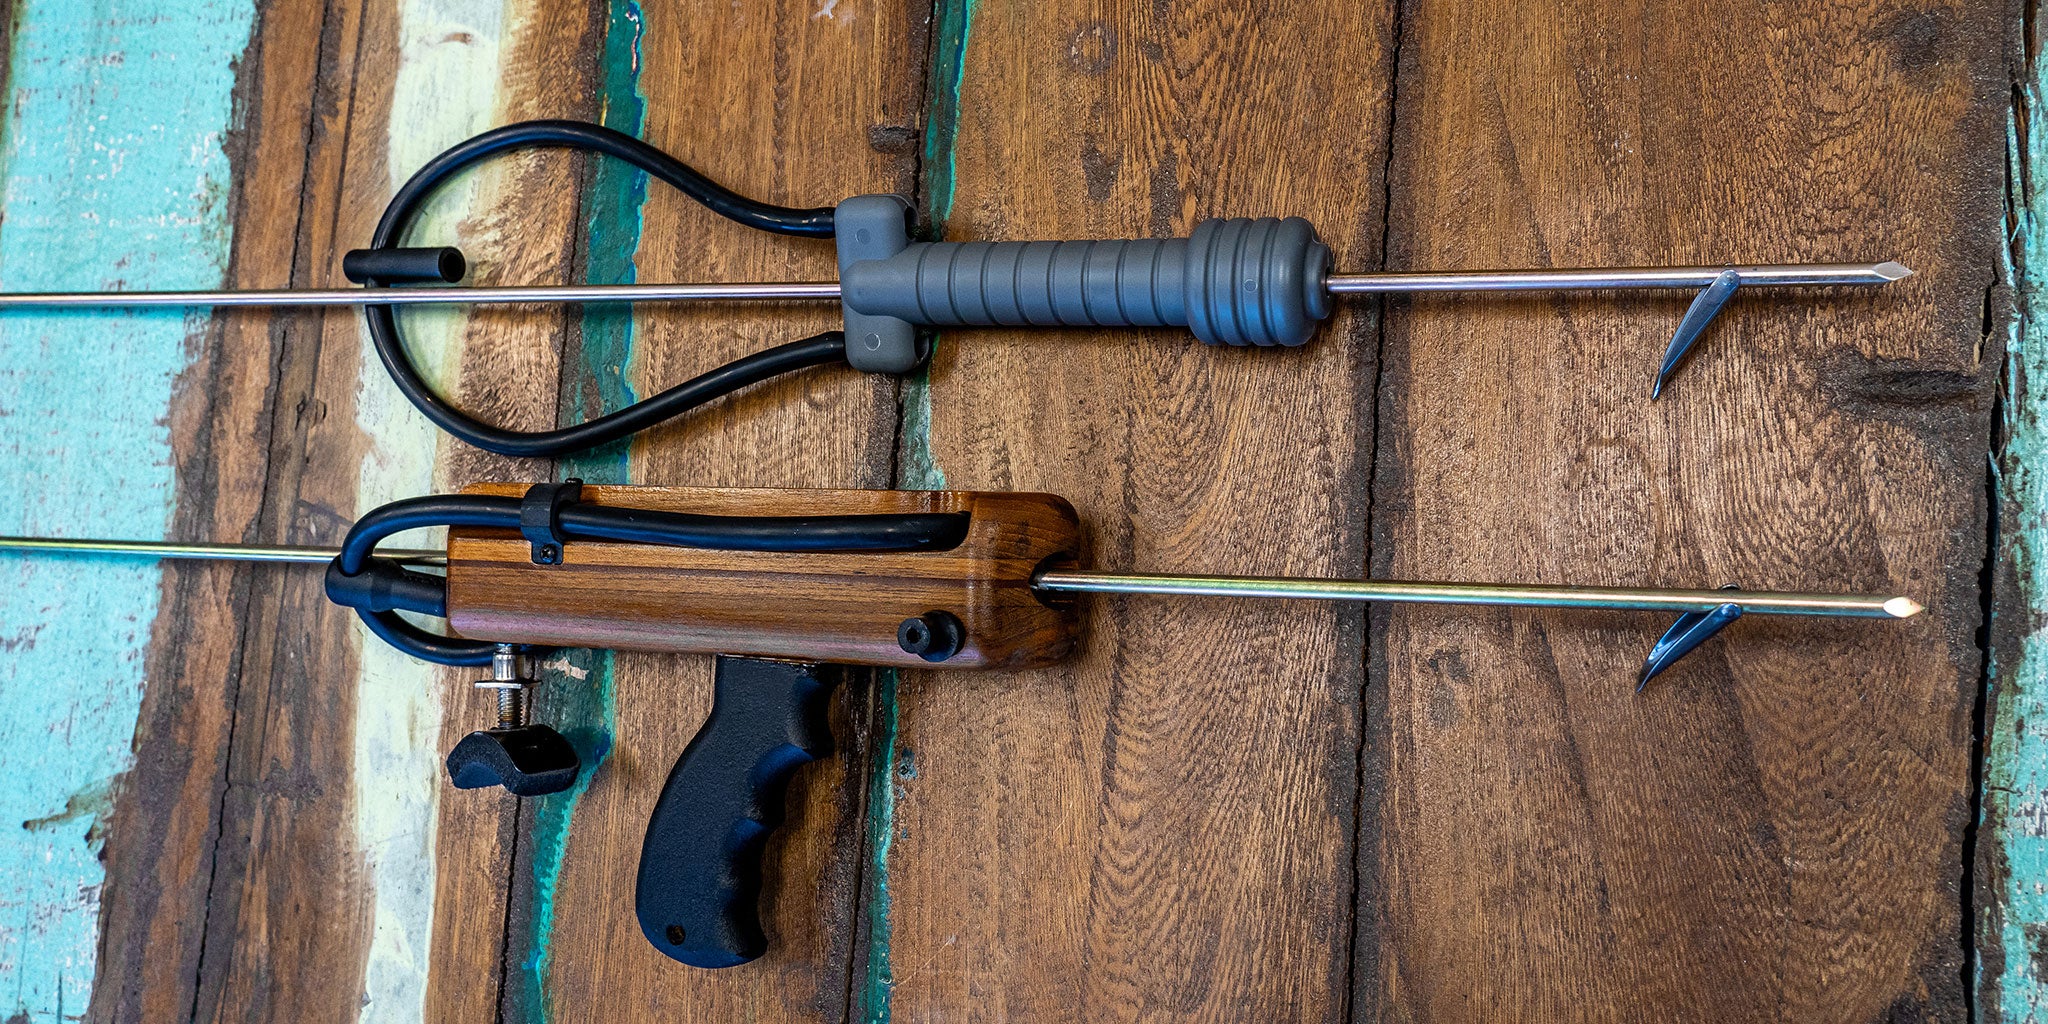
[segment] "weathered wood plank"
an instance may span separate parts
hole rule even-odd
[[[442,788],[439,754],[479,719],[466,676],[404,663],[327,608],[310,573],[21,564],[22,585],[58,586],[64,617],[0,600],[9,658],[0,665],[0,759],[21,756],[64,720],[71,762],[0,850],[0,944],[0,987],[29,1015],[78,1013],[96,940],[95,1019],[452,1019],[663,1016],[1341,1016],[1348,970],[1359,1016],[1627,1018],[1649,1005],[1741,1017],[1957,1016],[1957,838],[1964,816],[1988,348],[2003,29],[1990,9],[1738,10],[1706,33],[1651,10],[1489,10],[1426,2],[1406,12],[1391,226],[1396,266],[1826,258],[1897,239],[1922,277],[1880,296],[1743,298],[1663,405],[1634,398],[1681,300],[1396,301],[1386,336],[1385,444],[1368,497],[1376,321],[1354,312],[1304,353],[1214,352],[1168,336],[977,333],[945,341],[932,384],[907,388],[895,479],[912,486],[1048,487],[1080,502],[1105,563],[1345,575],[1360,568],[1371,501],[1374,568],[1391,575],[1907,587],[1936,608],[1910,631],[1749,624],[1636,702],[1622,690],[1653,624],[1534,613],[1404,612],[1381,616],[1366,735],[1359,737],[1361,620],[1347,613],[1128,600],[1097,604],[1089,656],[1056,673],[884,684],[871,751],[865,688],[841,697],[842,758],[800,775],[788,829],[771,849],[771,959],[718,975],[679,969],[645,949],[630,916],[632,872],[652,795],[708,705],[708,660],[574,655],[553,663],[542,710],[601,766],[586,791],[532,803]],[[471,2],[266,6],[233,81],[240,126],[194,242],[144,244],[122,287],[203,282],[153,275],[208,264],[238,285],[327,284],[401,177],[446,142],[521,115],[604,116],[750,193],[797,204],[910,186],[923,71],[923,6]],[[1180,232],[1211,213],[1308,213],[1352,268],[1378,262],[1391,11],[1115,11],[943,5],[923,200],[953,238]],[[97,463],[157,481],[102,500],[69,432],[18,471],[61,483],[15,527],[56,531],[93,507],[98,531],[329,542],[360,508],[432,488],[549,473],[447,444],[404,408],[360,346],[354,315],[232,315],[202,329],[177,317],[93,321],[9,318],[7,337],[171,361],[93,378],[92,409],[44,409],[8,396],[0,436],[105,412],[133,384],[140,446],[92,440]],[[457,192],[430,230],[468,246],[486,281],[826,277],[830,246],[746,233],[622,172],[521,157]],[[659,310],[643,319],[505,311],[412,319],[462,405],[528,428],[583,415],[831,320],[830,314]],[[2006,1021],[2038,1016],[2042,770],[2034,744],[2031,335],[2020,329],[2008,417],[2001,690],[1991,712],[1979,897],[1984,1011]],[[648,483],[877,486],[890,480],[896,399],[887,382],[819,372],[560,471]],[[17,21],[0,286],[28,287],[21,199],[38,75],[76,72],[20,59],[49,28],[31,3]],[[234,31],[115,20],[232,58]],[[75,286],[116,252],[100,234],[42,284]],[[63,364],[40,349],[0,371],[24,395]],[[67,631],[107,621],[132,632],[134,662]],[[1726,98],[1668,70],[1707,65],[1750,84]],[[16,914],[7,884],[35,885],[52,914]],[[109,788],[139,692],[133,769]],[[90,843],[105,834],[106,899],[94,903]],[[1365,912],[1351,943],[1353,841]]]
[[[2048,607],[2048,560],[2044,560],[2044,514],[2048,514],[2048,477],[2042,470],[2043,447],[2048,435],[2048,273],[2048,199],[2036,175],[2048,164],[2048,125],[2043,125],[2045,75],[2037,46],[2025,54],[2015,77],[2015,104],[2008,184],[2015,317],[2008,340],[1996,463],[2000,545],[1993,577],[1991,693],[1985,715],[1975,898],[1977,1019],[2005,1024],[2048,1020],[2048,895],[2041,883],[2048,875],[2048,658],[2041,624]]]
[[[710,707],[710,658],[622,655],[565,658],[549,687],[585,705],[571,710],[587,751],[602,757],[584,788],[536,803],[535,821],[522,838],[522,881],[534,917],[515,935],[511,961],[522,977],[509,1012],[526,1019],[660,1016],[685,1020],[836,1019],[845,1012],[864,751],[861,686],[846,687],[836,717],[840,755],[800,772],[790,791],[788,821],[769,846],[766,920],[773,949],[757,964],[713,973],[681,968],[646,946],[631,910],[639,848],[659,785]],[[915,123],[923,54],[919,8],[893,2],[625,3],[613,5],[603,72],[607,122],[639,134],[741,192],[776,203],[820,206],[856,192],[907,190],[915,160],[903,144]],[[843,371],[822,371],[762,387],[635,441],[630,450],[568,460],[562,471],[596,481],[702,485],[856,487],[886,484],[896,405],[892,383]],[[616,198],[634,179],[611,168],[592,182],[591,209],[614,219],[590,226],[587,257],[592,278],[657,280],[810,279],[834,274],[831,246],[740,229],[658,183],[628,206]],[[752,351],[838,326],[830,310],[657,309],[626,324],[586,316],[576,369],[564,381],[576,417],[588,417]]]
[[[1388,316],[1372,568],[1399,577],[1891,590],[1913,593],[1931,607],[1921,620],[1884,628],[1744,622],[1637,698],[1628,685],[1660,623],[1551,613],[1397,609],[1375,617],[1369,772],[1385,781],[1361,849],[1376,940],[1359,951],[1360,1016],[1399,1019],[1961,1019],[1960,841],[1966,819],[1984,502],[1982,477],[1996,340],[1982,337],[1988,286],[1997,279],[2001,124],[2010,22],[2000,4],[1723,4],[1711,18],[1644,3],[1476,5],[1425,0],[1404,6],[1388,261],[1393,267],[1563,266],[1898,258],[1921,273],[1881,293],[1739,298],[1660,404],[1643,397],[1682,298],[1422,299],[1392,302]]]
[[[1342,1019],[1351,927],[1362,617],[1356,610],[1134,598],[1091,602],[1084,652],[1059,670],[970,677],[907,673],[897,693],[894,736],[871,802],[873,931],[864,979],[871,1011],[912,1019]],[[1377,263],[1392,5],[1265,4],[1255,12],[1223,3],[1130,6],[1062,2],[943,5],[923,200],[949,238],[1086,238],[1183,234],[1207,216],[1301,214],[1315,222],[1346,268]],[[1144,569],[1350,576],[1363,567],[1373,317],[1353,307],[1303,351],[1215,350],[1174,332],[968,332],[942,339],[926,395],[916,395],[906,420],[903,485],[1049,490],[1072,499],[1090,526],[1099,563]]]
[[[0,706],[0,768],[8,779],[0,815],[0,1010],[9,1019],[60,1019],[84,1014],[99,958],[100,919],[129,909],[119,898],[102,901],[103,883],[119,874],[120,840],[177,844],[150,891],[190,896],[201,835],[124,830],[105,854],[117,862],[110,873],[100,860],[117,794],[164,805],[208,796],[217,775],[199,754],[195,771],[156,761],[125,781],[141,705],[190,704],[193,733],[215,735],[225,721],[226,694],[218,679],[164,680],[150,646],[159,608],[196,610],[206,622],[231,616],[229,600],[181,601],[199,579],[166,580],[154,565],[10,559],[0,567]],[[18,2],[9,6],[4,229],[0,229],[0,287],[15,289],[98,287],[205,287],[220,284],[230,264],[230,135],[236,103],[236,66],[250,40],[253,4],[231,2],[166,13],[114,4],[78,5]],[[10,316],[0,323],[0,449],[15,489],[0,511],[5,531],[159,537],[171,523],[181,445],[192,426],[173,394],[221,366],[203,320],[165,311],[106,320],[68,316]],[[160,961],[172,969],[191,960],[188,943],[172,945]],[[179,923],[164,919],[161,933],[178,938]]]
[[[440,757],[470,731],[490,723],[492,698],[473,689],[471,672],[444,672],[441,729],[435,752],[439,831],[426,1014],[429,1020],[494,1020],[518,990],[518,976],[507,969],[507,934],[519,926],[524,908],[511,896],[517,852],[532,818],[519,800],[497,791],[453,791],[439,768]],[[576,272],[578,239],[586,212],[577,187],[583,173],[573,158],[536,152],[493,164],[500,186],[465,198],[459,232],[476,258],[475,279],[507,284],[572,279]],[[434,143],[442,147],[471,132],[518,120],[552,116],[595,117],[599,111],[593,55],[603,43],[602,4],[507,4],[497,69],[502,85],[488,113],[479,122]],[[487,421],[526,430],[544,429],[558,419],[561,396],[554,383],[566,370],[563,353],[572,319],[568,310],[472,310],[462,328],[462,363],[455,389],[465,409],[475,410]],[[478,480],[530,480],[547,478],[546,464],[494,457],[436,434],[442,451],[433,489],[454,491]],[[409,160],[405,174],[432,153]]]
[[[370,1019],[487,1018],[496,1011],[514,806],[509,797],[448,791],[439,761],[452,741],[479,725],[483,708],[466,672],[440,672],[391,651],[350,624],[339,635],[348,648],[297,652],[288,664],[333,664],[357,696],[344,750],[329,753],[353,805],[342,836],[354,847],[348,904],[364,929],[348,952],[363,963],[360,988],[317,1011]],[[522,1],[449,5],[406,0],[370,8],[359,66],[388,69],[377,74],[350,73],[355,92],[342,136],[333,228],[307,248],[322,279],[332,282],[339,252],[365,240],[391,191],[444,146],[550,103],[558,86],[574,94],[584,21],[559,22],[554,6]],[[353,515],[388,500],[454,487],[483,475],[529,476],[533,473],[451,443],[402,402],[363,342],[356,316],[328,317],[309,379],[327,414],[304,428],[303,476],[280,484],[278,506],[331,540]],[[566,162],[518,158],[497,162],[447,189],[420,222],[418,237],[455,241],[469,254],[478,281],[557,280],[568,272],[562,238],[575,220],[573,178]],[[491,421],[532,429],[551,423],[561,317],[450,310],[403,318],[414,351],[461,406]],[[306,577],[281,597],[286,616],[337,616],[326,607],[316,578]],[[229,979],[254,974],[239,962],[227,968]]]
[[[109,929],[109,947],[128,951],[133,972],[110,975],[97,1012],[120,1018],[352,1019],[417,1020],[427,1008],[430,967],[463,980],[439,989],[434,1016],[480,1017],[492,1013],[502,940],[510,819],[503,808],[440,807],[442,735],[475,727],[465,677],[444,701],[433,671],[388,654],[321,599],[317,574],[257,570],[244,633],[227,628],[161,655],[176,679],[206,668],[202,653],[232,668],[233,726],[195,743],[175,700],[162,707],[160,751],[218,764],[226,789],[136,806],[169,821],[215,828],[196,890],[118,904],[137,927]],[[247,102],[265,115],[248,126],[240,219],[254,225],[235,255],[241,285],[335,285],[339,251],[362,241],[395,184],[434,151],[542,95],[542,84],[499,73],[509,63],[528,76],[572,60],[579,42],[523,5],[344,5],[271,11],[243,72]],[[357,509],[432,488],[437,435],[399,401],[360,343],[355,315],[224,315],[220,361],[247,379],[208,381],[191,392],[215,430],[183,449],[181,500],[204,510],[215,486],[230,509],[261,509],[255,522],[193,522],[188,533],[331,543]],[[464,225],[458,237],[480,255],[481,272],[528,278],[563,273],[558,250],[515,240],[566,228],[575,208],[565,169],[511,164],[483,175],[466,192],[478,208],[518,210],[525,220]],[[538,357],[548,375],[559,346],[559,321],[463,326],[463,318],[415,332],[443,365],[517,369]],[[540,388],[538,410],[460,382],[464,406],[537,425],[552,417],[552,389]],[[249,462],[252,448],[260,470],[214,485]],[[466,477],[490,468],[467,463],[453,470]],[[440,102],[450,96],[482,98],[482,105]],[[177,867],[181,846],[156,857]],[[363,66],[386,66],[396,73],[360,75]],[[144,873],[133,890],[155,897]]]

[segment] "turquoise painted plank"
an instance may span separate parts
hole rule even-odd
[[[221,144],[233,117],[234,64],[249,42],[254,4],[240,0],[156,4],[112,0],[76,4],[33,0],[15,4],[4,141],[4,222],[0,222],[0,287],[13,290],[219,286],[229,256],[228,161]],[[0,1015],[10,1020],[55,1020],[84,1013],[95,965],[103,835],[99,821],[115,780],[127,767],[144,687],[144,657],[157,609],[160,575],[156,567],[112,560],[44,560],[0,559],[0,775],[9,781],[0,791]],[[10,315],[0,319],[0,453],[9,479],[27,488],[0,500],[0,532],[158,537],[165,531],[175,492],[166,411],[201,317],[166,311],[120,314]]]
[[[2016,119],[2010,130],[2017,263],[2010,268],[2019,312],[2008,340],[2002,445],[1994,465],[2002,508],[1999,579],[2015,586],[2018,592],[2001,596],[1998,608],[2018,610],[2022,622],[1993,622],[1996,632],[2007,639],[1996,648],[1989,675],[1993,687],[1990,719],[1986,724],[1979,843],[1989,846],[1988,901],[1979,911],[1978,1017],[2010,1024],[2048,1021],[2048,191],[2037,186],[2028,168],[2048,168],[2048,125],[2042,124],[2048,65],[2036,65],[2022,87]]]

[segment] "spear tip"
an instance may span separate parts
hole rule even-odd
[[[1913,275],[1914,271],[1900,263],[1895,261],[1887,261],[1874,266],[1874,271],[1888,282],[1894,282]]]
[[[1904,619],[1913,617],[1924,611],[1924,606],[1918,602],[1908,597],[1901,596],[1889,599],[1884,603],[1883,608],[1886,613],[1896,618]]]

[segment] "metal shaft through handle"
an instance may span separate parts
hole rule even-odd
[[[338,547],[306,546],[271,546],[193,543],[162,541],[46,538],[42,537],[0,536],[0,551],[85,555],[123,555],[166,560],[188,560],[325,564],[333,561],[341,553]],[[445,553],[437,549],[378,549],[377,555],[410,565],[445,565]]]
[[[1032,581],[1035,588],[1054,593],[1110,593],[1538,607],[1704,613],[1733,603],[1747,613],[1839,617],[1908,618],[1924,610],[1918,602],[1903,596],[1797,593],[1759,591],[1592,587],[1151,574],[1069,571],[1042,573]],[[270,546],[22,537],[0,537],[0,549],[55,554],[112,554],[155,558],[325,564],[340,554],[338,547]],[[416,565],[445,565],[444,552],[419,549],[382,549],[381,556]]]
[[[377,288],[0,293],[0,308],[240,307],[338,307],[400,305],[794,301],[838,301],[842,295],[838,282],[732,282],[671,284]],[[1634,289],[1699,289],[1731,267],[1691,267],[1330,274],[1323,283],[1331,295],[1471,291],[1475,292]],[[1896,262],[1735,266],[1745,287],[1879,285],[1902,279],[1912,272]]]

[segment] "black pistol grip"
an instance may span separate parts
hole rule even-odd
[[[783,820],[786,785],[797,767],[830,753],[829,698],[839,673],[820,665],[721,656],[716,660],[713,707],[706,721],[675,764],[658,799],[643,845],[636,887],[636,912],[646,938],[663,954],[692,967],[711,968],[734,966],[759,958],[767,947],[758,911],[766,836]]]

